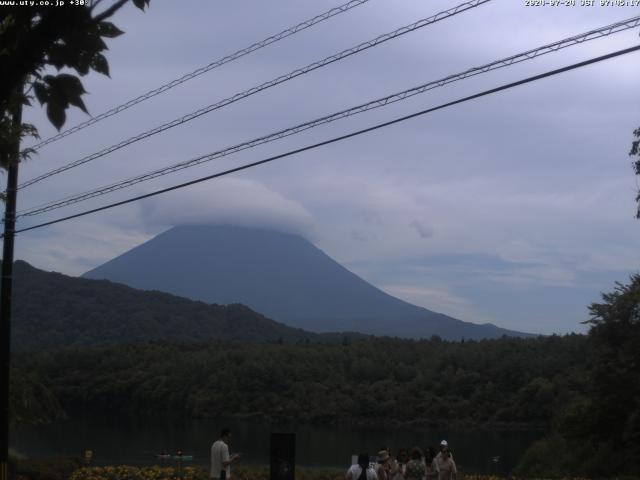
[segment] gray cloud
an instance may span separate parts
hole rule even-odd
[[[253,180],[233,178],[226,178],[214,185],[208,184],[198,185],[184,192],[166,195],[158,199],[143,202],[140,217],[145,223],[166,226],[193,224],[231,224],[252,227],[274,228],[281,231],[299,234],[313,239],[313,219],[303,206]]]
[[[518,305],[484,307],[481,319],[516,328],[521,305],[531,310],[528,327],[549,316],[539,299],[544,286],[571,289],[589,274],[590,292],[607,291],[611,277],[623,280],[640,265],[637,243],[639,223],[633,221],[635,185],[627,154],[633,129],[639,125],[635,109],[637,57],[629,56],[485,98],[229,177],[148,200],[140,205],[110,211],[18,237],[18,254],[39,266],[77,274],[118,254],[174,224],[188,222],[225,222],[277,228],[311,237],[319,247],[343,263],[367,262],[367,278],[417,301],[438,301],[446,313],[462,315],[473,310],[488,278],[456,289],[452,281],[440,283],[444,273],[416,276],[403,269],[391,279],[389,264],[415,263],[424,257],[482,255],[527,265],[492,274],[501,291],[517,288]],[[594,8],[525,8],[521,2],[494,2],[294,80],[20,192],[19,208],[24,208],[177,162],[403,89],[631,16],[630,9]],[[109,43],[112,80],[91,74],[84,79],[88,106],[93,115],[335,5],[333,0],[265,2],[242,0],[235,2],[153,2],[145,15],[132,7],[114,20],[127,34]],[[410,0],[397,3],[375,1],[220,69],[48,147],[21,168],[21,179],[26,179],[369,38],[451,7],[457,2]],[[635,43],[637,32],[627,32],[442,88],[400,103],[142,185],[78,207],[22,222],[27,225],[184,181],[361,128],[485,89]],[[586,293],[556,319],[557,331],[569,331],[584,312]],[[39,126],[43,138],[55,133],[39,107],[26,110],[25,118]],[[70,125],[87,118],[79,112],[70,112]],[[465,278],[464,264],[450,274]]]
[[[416,231],[421,238],[426,239],[433,237],[434,233],[433,227],[424,224],[424,223],[417,220],[413,220],[409,223],[409,227],[410,227]]]

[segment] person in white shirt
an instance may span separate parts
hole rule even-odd
[[[438,480],[456,480],[457,468],[449,449],[447,440],[443,440],[440,444],[440,451],[435,458],[435,464],[438,474]]]
[[[351,466],[348,470],[346,474],[346,480],[378,480],[378,477],[374,469],[370,465],[369,457],[368,453],[358,454],[358,463]]]
[[[228,480],[231,476],[231,471],[230,467],[232,462],[239,458],[239,454],[230,455],[228,445],[232,434],[228,428],[223,428],[220,435],[220,438],[214,442],[211,448],[211,460],[210,479],[217,480]]]

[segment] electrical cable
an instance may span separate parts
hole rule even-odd
[[[34,184],[55,175],[97,159],[134,143],[182,124],[272,87],[335,62],[403,35],[487,3],[492,0],[471,0],[450,9],[438,13],[434,15],[380,36],[320,60],[276,78],[195,111],[113,145],[24,182],[17,187],[21,189]]]
[[[44,227],[106,210],[189,186],[267,163],[326,145],[334,143],[395,124],[442,109],[522,85],[616,57],[640,50],[640,45],[614,52],[523,79],[468,96],[395,119],[320,142],[293,150],[258,161],[240,166],[183,183],[131,198],[88,210],[75,214],[16,230],[14,233],[20,233]]]
[[[17,217],[33,216],[113,192],[152,179],[226,156],[308,130],[317,126],[388,105],[465,78],[508,66],[568,47],[635,27],[640,25],[640,15],[555,42],[480,66],[476,67],[396,93],[294,126],[226,148],[165,167],[105,186],[17,212]]]
[[[36,150],[63,138],[121,112],[190,80],[219,67],[288,37],[337,15],[368,2],[370,0],[352,0],[344,4],[336,7],[267,38],[219,59],[158,87],[115,107],[40,142],[29,148]]]

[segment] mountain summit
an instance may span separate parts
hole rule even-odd
[[[499,328],[491,324],[480,325],[462,321],[407,303],[376,288],[345,268],[300,236],[259,229],[224,225],[177,226],[84,274],[86,278],[108,280],[147,290],[158,290],[204,302],[224,304],[241,303],[277,321],[314,332],[355,331],[369,334],[416,338],[427,338],[437,334],[444,339],[470,339],[493,338],[505,335],[522,336],[526,334]]]

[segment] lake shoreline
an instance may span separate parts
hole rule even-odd
[[[383,418],[347,418],[334,416],[314,418],[292,418],[288,416],[259,413],[244,414],[234,413],[221,416],[208,416],[164,415],[145,414],[137,412],[124,412],[113,410],[93,409],[85,407],[74,413],[64,408],[64,415],[47,422],[40,422],[43,426],[87,415],[96,415],[135,420],[168,422],[179,421],[210,421],[222,418],[233,421],[257,421],[264,424],[286,425],[294,427],[311,427],[326,426],[346,428],[351,429],[355,428],[360,429],[379,428],[381,424],[392,430],[405,429],[455,430],[460,431],[467,430],[503,433],[508,432],[537,432],[543,435],[551,432],[551,427],[548,423],[532,422],[499,422],[495,421],[473,422],[465,420],[453,421],[436,420],[425,418],[406,420]],[[29,424],[25,424],[14,425],[19,428]]]
[[[294,433],[296,437],[296,464],[315,468],[348,467],[354,454],[366,452],[373,456],[383,445],[395,452],[400,448],[437,446],[442,439],[448,439],[459,466],[480,473],[509,472],[513,470],[526,450],[544,435],[544,431],[516,430],[435,428],[413,423],[408,426],[389,424],[358,426],[353,423],[333,425],[327,423],[320,425],[288,419],[284,422],[267,421],[264,417],[241,418],[187,419],[180,417],[150,417],[106,415],[84,411],[84,415],[40,426],[27,426],[16,428],[11,432],[11,445],[17,451],[33,458],[52,456],[76,456],[87,450],[93,450],[93,461],[102,464],[125,464],[146,465],[157,463],[156,453],[182,451],[186,455],[193,455],[197,464],[208,464],[209,449],[223,427],[229,427],[233,433],[230,450],[243,453],[242,462],[247,465],[268,465],[271,433],[278,432]],[[496,466],[491,459],[500,457],[500,463]]]

